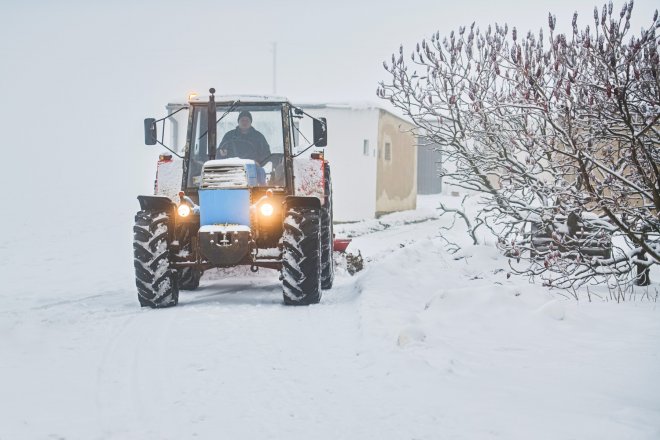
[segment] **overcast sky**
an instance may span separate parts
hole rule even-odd
[[[249,0],[217,1],[84,1],[30,2],[2,0],[0,8],[0,49],[2,56],[2,89],[30,95],[30,89],[39,88],[48,95],[62,97],[73,91],[88,98],[93,91],[102,96],[112,95],[133,103],[159,105],[165,100],[214,87],[221,93],[271,93],[273,88],[272,43],[277,42],[277,92],[296,100],[373,100],[377,82],[384,77],[381,64],[402,42],[406,48],[437,30],[446,35],[460,24],[506,22],[522,31],[547,26],[547,14],[550,10],[557,15],[559,25],[570,23],[573,10],[580,12],[582,23],[591,23],[594,2],[582,0],[524,1],[489,0],[307,1],[271,1]],[[640,25],[649,23],[656,1],[636,1],[634,17]]]
[[[143,147],[142,118],[161,115],[166,101],[185,98],[189,92],[205,92],[210,86],[225,94],[273,92],[273,43],[277,42],[277,93],[296,101],[377,101],[374,94],[379,80],[385,79],[382,63],[402,43],[408,48],[437,30],[444,35],[461,25],[476,21],[480,26],[505,21],[522,31],[547,26],[548,10],[556,14],[559,28],[569,26],[573,11],[579,11],[582,24],[592,23],[593,2],[581,0],[525,1],[486,0],[312,1],[266,1],[252,0],[214,1],[24,1],[0,0],[0,95],[4,100],[0,113],[3,161],[0,176],[3,188],[21,187],[33,194],[43,189],[29,178],[28,168],[46,179],[49,192],[60,192],[60,196],[39,203],[40,207],[61,199],[99,195],[135,205],[132,193],[148,191],[153,180],[155,147]],[[633,31],[649,23],[658,1],[637,1],[633,15]],[[69,196],[61,194],[75,188]]]

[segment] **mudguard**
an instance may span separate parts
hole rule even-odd
[[[285,199],[284,204],[285,208],[287,209],[291,207],[307,207],[319,209],[321,208],[321,201],[318,197],[298,196],[289,196]]]
[[[154,192],[155,195],[167,197],[174,201],[178,201],[178,194],[181,189],[183,172],[183,160],[178,158],[171,158],[171,156],[167,156],[158,161]]]
[[[176,206],[169,197],[161,196],[142,195],[137,197],[140,204],[141,210],[158,210],[168,212],[175,209]]]
[[[324,168],[325,163],[323,159],[312,157],[296,157],[293,162],[294,172],[295,194],[301,196],[317,197],[322,200],[324,199]]]

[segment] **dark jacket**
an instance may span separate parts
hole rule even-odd
[[[258,131],[252,127],[244,135],[240,130],[237,126],[237,128],[228,132],[223,136],[218,149],[227,149],[227,158],[232,157],[237,157],[245,159],[250,159],[254,160],[260,164],[271,154],[269,146],[264,136]],[[224,156],[217,155],[218,159]]]

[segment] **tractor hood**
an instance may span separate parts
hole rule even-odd
[[[256,164],[254,160],[235,158],[228,159],[211,160],[204,163],[202,171],[200,186],[200,190],[208,190],[231,189],[248,188],[258,186],[264,186],[266,183],[266,176],[264,170]]]

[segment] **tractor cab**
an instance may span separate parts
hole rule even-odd
[[[290,107],[284,102],[278,102],[241,104],[239,99],[216,105],[216,121],[217,145],[209,145],[208,114],[207,103],[193,104],[191,114],[191,131],[187,157],[187,170],[186,189],[195,190],[201,184],[203,164],[211,160],[245,159],[254,161],[260,171],[252,186],[283,188],[287,186],[287,178],[284,164],[285,148],[292,148],[290,140]]]

